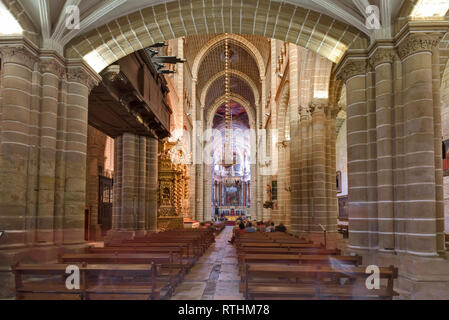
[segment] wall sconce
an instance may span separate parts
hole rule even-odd
[[[191,116],[191,113],[186,113],[186,116],[189,117]]]
[[[283,73],[278,73],[279,78],[282,78],[283,77]]]
[[[267,112],[266,114],[265,112],[265,114],[268,118],[271,114]]]

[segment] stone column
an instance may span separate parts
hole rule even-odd
[[[393,64],[395,53],[393,48],[377,48],[374,54],[371,58],[371,63],[375,71],[375,104],[376,132],[377,176],[377,194],[378,242],[379,250],[391,250],[395,248],[394,229],[394,171],[393,162],[394,158],[393,147],[393,122],[394,118],[393,107]]]
[[[36,126],[41,128],[33,130],[35,135],[39,137],[39,157],[37,177],[38,188],[37,205],[36,234],[36,241],[50,243],[54,242],[55,216],[55,191],[57,135],[58,119],[57,119],[60,100],[60,95],[59,93],[61,80],[65,78],[65,67],[63,62],[59,56],[49,53],[41,57],[41,90],[40,113]]]
[[[86,178],[87,135],[88,121],[88,98],[90,91],[98,82],[98,78],[94,78],[91,70],[81,65],[73,65],[69,64],[68,67],[66,117],[65,126],[66,131],[65,136],[65,160],[64,173],[65,179],[63,228],[64,226],[63,241],[64,244],[78,244],[84,242],[84,218]]]
[[[289,223],[291,232],[297,234],[302,230],[302,222],[301,213],[303,208],[302,205],[301,193],[302,175],[301,167],[303,150],[302,145],[302,131],[299,118],[300,114],[300,109],[299,100],[300,96],[299,83],[299,73],[300,65],[298,47],[293,45],[289,45],[289,95],[290,117],[290,134],[291,138],[290,145],[290,169],[286,174],[290,176],[291,186],[291,191],[290,195],[291,199],[290,206],[286,210],[291,212],[290,221]]]
[[[414,33],[409,35],[401,41],[398,47],[398,53],[402,62],[403,86],[404,120],[405,168],[405,185],[406,199],[402,199],[408,216],[406,231],[403,235],[407,240],[407,252],[418,255],[431,256],[444,251],[443,227],[441,223],[437,223],[437,219],[442,217],[442,194],[441,145],[435,141],[441,139],[439,99],[434,100],[434,86],[439,86],[439,81],[432,82],[436,80],[434,73],[434,54],[440,38],[441,34]]]
[[[211,181],[211,174],[212,166],[207,164],[204,164],[204,169],[203,194],[204,198],[203,202],[204,204],[202,221],[210,221],[211,219],[211,190],[212,186]]]
[[[125,133],[115,139],[114,180],[113,223],[112,237],[118,237],[129,238],[136,234],[144,234],[148,231],[155,231],[157,228],[157,217],[158,177],[158,140],[152,137],[140,136],[129,133]]]
[[[367,146],[368,139],[367,124],[367,89],[366,60],[347,60],[338,74],[340,79],[344,80],[346,84],[347,98],[347,132],[348,160],[348,191],[349,213],[349,247],[355,249],[370,249],[369,237],[367,231],[369,230],[368,221],[369,201],[368,203],[367,184],[368,157]]]
[[[309,229],[312,232],[321,232],[320,223],[323,227],[327,227],[327,209],[326,186],[326,157],[325,150],[326,146],[325,125],[325,108],[327,108],[326,101],[313,100],[311,104],[312,118],[312,148],[311,152],[312,156],[311,169],[312,173],[311,177],[312,208]]]
[[[2,238],[1,248],[24,246],[28,243],[33,241],[33,234],[36,203],[36,188],[29,188],[29,166],[36,166],[37,158],[36,156],[30,164],[30,151],[37,147],[37,141],[30,136],[37,133],[31,131],[30,122],[35,116],[32,112],[32,89],[33,73],[37,59],[36,54],[24,46],[12,47],[3,45],[0,49],[1,67],[1,84],[0,93],[2,101],[0,112],[0,217],[2,223],[1,230],[5,232]]]

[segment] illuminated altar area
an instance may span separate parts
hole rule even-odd
[[[245,110],[237,103],[231,101],[232,109],[232,129],[229,149],[234,151],[226,151],[226,147],[220,139],[215,139],[213,148],[214,152],[212,158],[212,188],[211,192],[213,211],[215,217],[225,217],[229,221],[233,221],[239,216],[249,216],[250,212],[251,196],[250,147],[250,142],[248,116]],[[221,114],[225,112],[224,106],[218,109],[214,119],[214,128],[221,132],[225,131],[224,130]],[[226,154],[230,159],[226,159]]]
[[[248,113],[240,103],[231,98],[231,90],[238,94],[242,94],[242,87],[237,80],[230,77],[231,62],[236,62],[239,58],[237,53],[230,49],[228,39],[225,39],[225,49],[223,57],[225,64],[225,88],[224,86],[225,101],[217,109],[214,115],[212,126],[214,133],[212,139],[212,156],[211,175],[212,179],[211,184],[211,194],[212,214],[214,219],[226,217],[228,221],[232,221],[239,216],[248,216],[249,213],[251,188],[250,151],[250,129]]]

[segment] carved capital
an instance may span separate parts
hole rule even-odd
[[[396,53],[395,55],[395,50],[392,48],[378,48],[373,55],[372,55],[370,59],[370,63],[373,68],[375,68],[379,65],[384,63],[388,63],[392,64],[394,60]]]
[[[299,117],[301,122],[304,121],[311,120],[311,110],[310,106],[302,106],[300,109],[299,113]]]
[[[312,114],[316,114],[322,112],[323,112],[327,109],[328,103],[327,99],[315,99],[314,97],[310,103],[309,107]]]
[[[401,60],[403,60],[408,56],[412,54],[420,52],[431,51],[434,47],[438,46],[440,40],[443,34],[439,33],[415,33],[408,36],[400,43],[397,49],[398,54]]]
[[[9,46],[2,46],[0,49],[0,56],[3,63],[7,62],[11,62],[26,66],[31,69],[33,69],[36,62],[38,62],[38,56],[33,53],[26,48],[22,46],[15,46],[17,47]]]
[[[65,75],[65,71],[66,73],[65,67],[61,65],[61,64],[54,60],[46,59],[47,60],[43,60],[40,64],[40,67],[41,73],[50,73],[55,75],[59,77],[59,78],[63,78]]]
[[[367,64],[365,60],[353,60],[346,62],[337,75],[337,79],[339,80],[343,80],[345,82],[349,79],[354,76],[361,75],[365,75],[367,71]]]
[[[98,79],[96,79],[90,74],[87,71],[80,67],[76,68],[72,68],[68,69],[67,76],[69,82],[75,82],[80,83],[84,85],[88,88],[89,92],[97,85],[99,84],[99,83]]]

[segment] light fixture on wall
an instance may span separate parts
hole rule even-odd
[[[186,116],[189,117],[191,116],[191,113],[186,113]]]
[[[283,73],[278,73],[279,78],[283,78]]]
[[[272,114],[268,112],[264,114],[267,116],[268,117]]]

